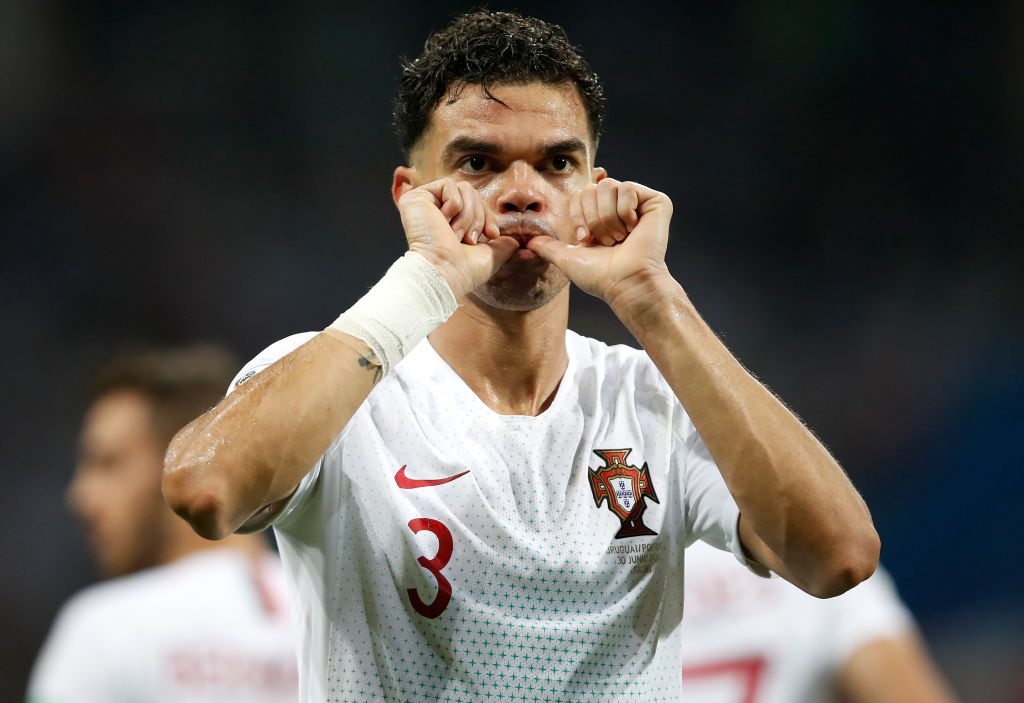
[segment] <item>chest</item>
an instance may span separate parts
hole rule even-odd
[[[353,538],[362,541],[363,568],[393,582],[397,593],[407,593],[413,609],[429,615],[444,611],[453,593],[462,605],[472,603],[482,608],[518,602],[529,615],[586,611],[606,604],[640,586],[663,568],[674,568],[682,512],[675,497],[679,494],[669,438],[658,431],[645,431],[634,414],[590,416],[578,409],[553,418],[491,418],[468,427],[447,427],[442,418],[407,412],[391,414],[386,418],[366,418],[354,426],[335,458],[330,474],[337,477],[340,532],[351,549]]]

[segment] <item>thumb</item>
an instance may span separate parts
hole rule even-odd
[[[519,247],[518,241],[512,237],[500,236],[492,240],[483,239],[476,245],[469,248],[470,254],[481,266],[489,269],[487,274],[488,278],[502,266],[513,254]]]
[[[577,261],[578,253],[578,247],[574,245],[569,245],[551,236],[537,236],[529,239],[526,244],[527,248],[535,253],[543,259],[565,271]]]

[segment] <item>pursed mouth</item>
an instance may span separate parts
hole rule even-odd
[[[518,242],[520,249],[527,249],[527,243],[533,238],[546,235],[542,233],[535,233],[513,232],[505,233],[503,232],[502,234],[513,238]]]
[[[526,249],[528,242],[535,237],[542,236],[554,236],[554,231],[548,224],[531,215],[510,215],[498,224],[500,235],[512,237],[518,242],[520,249]]]

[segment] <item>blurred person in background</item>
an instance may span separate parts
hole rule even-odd
[[[901,601],[887,572],[880,566],[870,578],[840,596],[825,600],[813,598],[780,578],[764,579],[752,574],[727,553],[698,542],[686,550],[685,611],[683,621],[683,682],[686,700],[695,703],[941,703],[957,702],[930,656],[909,611]]]
[[[28,703],[129,702],[204,703],[218,701],[290,703],[296,699],[297,675],[291,626],[285,602],[279,559],[262,536],[234,536],[218,543],[204,540],[166,506],[161,491],[162,462],[168,442],[180,427],[218,402],[238,365],[230,353],[217,346],[190,347],[132,352],[113,358],[95,378],[82,428],[76,468],[67,492],[68,506],[82,522],[104,582],[82,590],[63,606],[39,655],[28,687]]]

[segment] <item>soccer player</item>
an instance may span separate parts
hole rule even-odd
[[[868,510],[836,462],[804,426],[734,359],[699,316],[664,262],[672,205],[667,196],[638,183],[615,181],[593,163],[602,123],[602,94],[596,77],[559,27],[506,12],[466,14],[427,41],[423,54],[403,67],[395,119],[408,164],[395,169],[392,188],[409,248],[374,287],[323,332],[294,336],[269,347],[241,371],[235,391],[176,436],[165,461],[164,491],[171,506],[211,539],[275,525],[306,633],[300,645],[300,698],[305,701],[678,700],[684,547],[699,538],[729,550],[756,571],[773,570],[817,596],[836,595],[872,574],[880,547]],[[644,348],[609,347],[567,331],[569,282],[606,301]],[[348,232],[351,237],[380,236],[379,232]]]
[[[284,598],[284,583],[279,560],[261,536],[234,536],[218,544],[204,540],[166,506],[161,493],[163,455],[171,437],[190,419],[219,400],[237,367],[232,356],[216,346],[197,346],[176,349],[139,351],[116,357],[97,375],[81,434],[78,463],[66,497],[71,508],[83,523],[102,575],[111,579],[79,592],[62,608],[41,651],[29,682],[29,703],[144,701],[151,703],[201,703],[236,700],[258,703],[286,703],[297,699],[297,675],[294,637]]]
[[[909,612],[901,602],[887,573],[880,568],[870,578],[842,595],[827,600],[814,599],[783,580],[759,578],[741,567],[731,555],[699,542],[686,550],[685,614],[682,625],[682,677],[686,700],[695,703],[828,703],[841,700],[847,703],[954,703],[955,698],[927,652]]]

